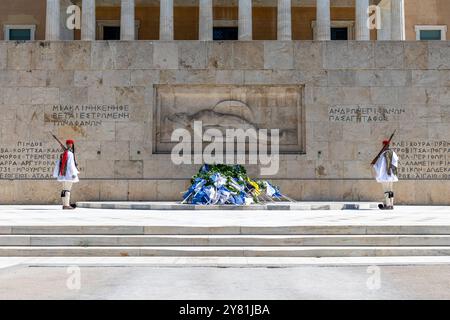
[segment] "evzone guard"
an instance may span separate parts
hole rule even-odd
[[[390,148],[390,144],[395,132],[391,136],[389,140],[383,140],[383,148],[377,156],[372,162],[373,167],[375,171],[376,175],[375,177],[377,182],[381,183],[383,188],[384,194],[384,203],[378,205],[379,209],[384,210],[390,210],[394,209],[394,195],[393,184],[398,181],[398,161],[399,159],[396,153]]]
[[[64,210],[76,209],[70,203],[70,197],[71,191],[73,184],[79,182],[78,173],[79,175],[75,158],[75,148],[73,140],[67,140],[65,147],[53,134],[53,136],[60,144],[63,149],[63,153],[60,155],[60,159],[56,163],[56,165],[52,176],[62,183],[62,190],[61,195],[63,207]]]

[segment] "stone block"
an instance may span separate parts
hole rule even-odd
[[[311,124],[313,135],[315,140],[320,141],[330,141],[328,142],[337,141],[341,141],[343,138],[343,125],[340,123],[317,122],[311,123]]]
[[[52,70],[47,71],[46,86],[51,87],[69,87],[74,85],[74,71]]]
[[[343,178],[350,179],[357,179],[364,178],[368,179],[372,178],[372,167],[369,162],[365,161],[357,161],[353,160],[351,161],[344,161],[343,164]]]
[[[131,86],[151,86],[155,84],[159,83],[160,70],[133,70],[131,73]]]
[[[304,70],[318,70],[323,69],[323,48],[325,45],[320,42],[304,41],[298,42],[297,40],[294,44],[294,65],[295,69]]]
[[[116,122],[112,121],[102,121],[102,123],[100,126],[86,127],[81,130],[82,133],[79,138],[85,140],[111,141],[116,139]]]
[[[107,41],[94,41],[91,45],[91,66],[92,70],[104,70],[113,69],[115,66],[115,57],[112,53],[116,51],[112,47],[115,42]],[[121,43],[117,42],[119,45]]]
[[[441,75],[439,71],[435,70],[412,70],[412,84],[413,86],[422,87],[437,87],[440,85],[441,79]]]
[[[155,42],[153,48],[153,67],[157,69],[177,69],[179,60],[178,55],[179,54],[178,49],[178,44],[171,42],[165,42],[161,41],[159,42]]]
[[[206,43],[202,41],[184,41],[179,43],[178,48],[178,57],[179,61],[178,64],[180,69],[207,69],[207,63],[208,49]]]
[[[358,86],[372,86],[381,87],[404,86],[411,86],[411,71],[405,70],[357,70],[355,74],[355,84]]]
[[[215,42],[209,42],[207,47],[208,53],[208,68],[221,69],[233,69],[233,46],[226,42],[213,41]]]
[[[61,53],[59,56],[60,60],[59,65],[62,70],[89,70],[91,61],[91,42],[87,41],[75,41],[71,42],[65,42],[62,46]]]
[[[152,139],[150,138],[143,141],[136,141],[130,142],[130,160],[143,160],[148,159],[152,157]],[[145,161],[144,163],[144,169],[145,167]],[[148,131],[151,132],[151,130]]]
[[[294,78],[295,83],[314,86],[324,87],[328,86],[328,71],[322,70],[310,70],[312,71],[300,70],[302,71],[298,71],[294,72],[295,77]],[[276,78],[276,75],[280,74],[282,72],[289,72],[287,71],[280,70],[282,71],[275,70],[277,71],[273,71],[273,78],[277,79]]]
[[[383,69],[400,69],[404,68],[405,52],[404,48],[403,43],[399,42],[387,41],[375,41],[375,67]]]
[[[2,42],[4,43],[0,43],[0,70],[2,70],[6,69],[7,65],[7,59],[8,55],[7,51],[7,47],[6,43]]]
[[[441,87],[439,93],[439,100],[440,104],[445,105],[450,103],[450,87]]]
[[[145,134],[144,131],[144,124],[139,122],[133,122],[129,121],[131,122],[118,122],[116,125],[116,139],[119,141],[144,141]]]
[[[272,82],[272,70],[245,70],[244,73],[244,83],[247,84],[271,84]]]
[[[428,102],[430,97],[427,94],[427,89],[425,88],[407,87],[403,87],[405,88],[399,88],[399,102],[402,104],[409,104],[418,103],[425,104]]]
[[[16,70],[28,70],[32,69],[32,52],[33,44],[28,42],[24,43],[25,42],[7,42],[6,47],[7,45],[7,69]]]
[[[33,87],[31,93],[31,100],[32,104],[38,105],[47,104],[59,104],[60,100],[59,93],[59,88]]]
[[[261,42],[253,42],[239,41],[233,43],[233,69],[264,69],[264,44]]]
[[[14,181],[10,181],[0,180],[0,204],[4,205],[14,203],[16,199],[15,188],[15,183]]]
[[[189,181],[177,180],[157,180],[156,183],[156,191],[157,201],[174,201],[182,199],[182,192],[186,191],[188,188]]]
[[[428,47],[428,65],[429,69],[433,69],[446,70],[450,69],[450,43],[447,41],[430,41]]]
[[[370,141],[371,134],[370,130],[370,126],[369,126],[365,123],[344,123],[343,126],[343,140],[347,142],[348,143],[355,143],[355,141]]]
[[[114,178],[125,179],[142,178],[143,176],[143,161],[141,160],[115,160],[114,163]]]
[[[78,183],[74,184],[71,195],[71,202],[86,201],[98,201],[102,200],[100,197],[100,182],[91,180],[83,180]]]
[[[91,104],[103,104],[112,105],[116,104],[116,88],[102,85],[96,85],[92,86],[88,86],[88,103]]]
[[[328,69],[359,69],[361,68],[366,69],[374,68],[375,64],[374,59],[374,46],[373,42],[340,41],[330,41],[325,44],[325,56],[324,67]]]
[[[400,122],[400,129],[398,133],[397,139],[400,141],[401,140],[412,140],[416,139],[421,140],[425,140],[425,141],[429,138],[428,127],[427,123],[413,122]]]
[[[433,123],[432,125],[428,125],[428,135],[429,139],[434,140],[440,141],[440,140],[444,141],[448,139],[450,131],[450,129],[448,123]]]
[[[2,105],[3,103],[3,92],[2,94],[3,88],[0,88],[0,120],[8,121],[13,120],[15,120],[16,116],[16,111],[18,107],[19,106],[11,105]]]
[[[124,201],[128,200],[128,181],[112,180],[106,181],[99,181],[100,191],[100,198],[105,201],[105,200],[114,201]]]
[[[371,101],[372,103],[377,104],[398,104],[399,102],[398,93],[398,89],[395,87],[371,87],[370,89]]]
[[[214,83],[216,78],[216,70],[177,70],[175,73],[175,82],[180,84],[191,83],[195,84]]]
[[[99,160],[102,158],[101,147],[101,142],[99,141],[82,141],[82,142],[76,144],[77,151],[76,149],[77,155],[77,157],[81,160],[88,161],[93,160]],[[87,162],[89,166],[90,163],[91,162]]]
[[[293,46],[292,41],[264,41],[264,68],[267,69],[279,69],[277,70],[293,69],[294,66],[293,61]]]
[[[365,103],[370,100],[370,88],[360,87],[328,87],[330,99],[333,103],[340,104],[352,104]]]
[[[86,178],[110,178],[114,176],[114,160],[91,160],[86,162],[86,166],[85,175]]]
[[[45,87],[47,84],[47,75],[46,71],[42,70],[27,70],[25,71],[13,71],[15,74],[11,80],[13,84],[8,85],[10,86],[34,87]]]
[[[357,158],[357,152],[359,149],[356,143],[350,143],[347,141],[334,141],[336,142],[329,143],[329,158],[335,160],[348,160],[346,161],[358,159]]]
[[[31,104],[32,90],[32,88],[28,87],[7,87],[3,89],[3,103],[6,104],[16,105],[25,104]]]
[[[316,179],[332,178],[334,179],[343,177],[343,162],[341,161],[316,161],[315,174]]]
[[[419,204],[434,205],[439,205],[446,204],[450,196],[449,187],[449,181],[419,181],[421,182],[415,181],[415,202]]]
[[[153,69],[153,42],[149,41],[132,41],[130,46],[128,48],[128,54],[129,64],[128,69],[134,69],[138,70]]]
[[[117,87],[115,91],[116,93],[116,103],[119,105],[126,105],[130,106],[143,105],[145,104],[145,91],[144,87]]]
[[[157,200],[156,181],[152,180],[129,180],[129,201],[153,201]]]
[[[50,203],[55,204],[61,202],[60,193],[60,184],[56,181],[15,181],[15,194],[20,196],[20,202],[28,204],[44,204],[48,205]]]
[[[104,71],[103,72],[103,85],[107,86],[116,87],[129,87],[131,84],[131,71],[129,70],[106,70]]]
[[[443,105],[445,106],[441,106],[441,121],[445,123],[450,123],[450,105]]]
[[[244,82],[244,71],[240,70],[216,70],[216,79],[215,83],[218,84],[243,84]]]
[[[101,71],[75,71],[74,76],[74,85],[77,87],[86,87],[97,86],[102,85],[103,81],[103,76]]]
[[[60,103],[64,105],[74,105],[87,104],[88,102],[88,87],[62,87],[64,88],[60,88]]]
[[[32,68],[38,70],[58,70],[62,68],[61,61],[62,63],[61,57],[62,53],[63,43],[57,42],[48,42],[42,41],[34,43],[32,50]]]
[[[404,42],[404,56],[405,54],[404,67],[407,69],[428,69],[428,46],[427,42],[417,41],[415,42]]]
[[[355,86],[356,82],[356,71],[352,70],[331,70],[329,71],[328,72],[328,85],[337,87],[342,86]]]
[[[107,47],[99,47],[95,49],[95,61],[93,58],[93,62],[97,68],[106,69],[130,69],[128,70],[137,69],[149,69],[153,68],[153,42],[149,41],[122,41],[118,42],[113,41],[109,42]]]
[[[127,141],[103,141],[101,144],[101,153],[100,158],[106,160],[112,159],[119,160],[129,160],[130,158],[129,149],[130,151],[129,142]]]

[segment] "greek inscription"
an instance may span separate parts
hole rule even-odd
[[[393,142],[392,146],[399,156],[400,160],[399,171],[399,178],[402,179],[428,180],[435,179],[450,179],[450,141],[399,141],[397,142]]]
[[[382,122],[386,122],[392,120],[396,117],[405,113],[405,109],[401,108],[385,106],[330,106],[328,114],[330,122],[359,122],[363,123]]]
[[[51,179],[52,177],[54,166],[61,152],[60,148],[55,147],[47,143],[36,141],[18,141],[15,145],[9,146],[0,146],[0,180],[38,179]]]
[[[126,121],[130,119],[129,105],[53,105],[45,114],[45,122],[49,123],[53,123],[54,126],[100,126],[104,120],[111,121]]]

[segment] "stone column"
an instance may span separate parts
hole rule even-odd
[[[60,0],[47,0],[46,9],[46,34],[45,39],[50,41],[55,40],[60,40],[60,32],[61,34],[60,25]]]
[[[404,0],[391,0],[391,40],[405,40],[405,31],[404,10]]]
[[[252,40],[252,0],[239,0],[239,7],[238,9],[239,13],[238,20],[239,18],[238,25],[238,39],[243,41]]]
[[[370,40],[370,31],[367,24],[369,16],[368,17],[369,0],[356,0],[355,7],[356,14],[355,35],[355,39],[361,41],[365,41]]]
[[[213,0],[199,0],[199,40],[208,41],[213,40]]]
[[[278,11],[277,20],[277,40],[292,40],[292,33],[291,24],[292,26],[291,17],[291,0],[278,0],[278,6],[277,13]]]
[[[317,14],[316,33],[316,40],[322,41],[331,40],[331,31],[330,8],[330,0],[317,0],[317,11],[316,16]]]
[[[169,41],[174,39],[174,34],[173,11],[173,0],[160,0],[160,40],[164,40]]]
[[[96,10],[95,0],[82,0],[82,19],[81,36],[81,40],[90,41],[94,41],[96,38],[96,14],[95,10]]]
[[[135,40],[135,0],[121,0],[121,40]]]

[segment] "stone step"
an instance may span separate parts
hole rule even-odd
[[[168,202],[156,201],[152,202],[136,201],[105,201],[97,202],[77,202],[76,205],[80,208],[101,209],[136,210],[222,210],[294,210],[298,211],[313,210],[359,210],[378,209],[378,203],[360,202],[291,202],[285,201],[254,204],[245,206],[233,205],[203,205],[183,204],[179,202]]]
[[[103,246],[107,247],[130,246],[241,246],[450,246],[450,235],[0,235],[0,246],[72,246],[91,247]]]
[[[65,257],[76,256],[80,257],[97,256],[183,256],[194,256],[213,257],[217,256],[234,257],[344,257],[411,256],[450,256],[450,246],[407,246],[401,247],[363,246],[350,246],[326,247],[322,246],[300,247],[226,247],[199,246],[191,247],[186,246],[180,247],[80,247],[61,246],[53,247],[10,246],[12,247],[0,247],[0,256],[5,257],[49,257],[54,256]]]
[[[197,226],[175,225],[148,226],[136,225],[90,225],[92,226],[56,225],[10,226],[0,226],[0,234],[3,235],[450,235],[450,225],[352,225],[297,225],[275,226],[242,226],[234,225],[228,226],[224,225],[216,226]]]

